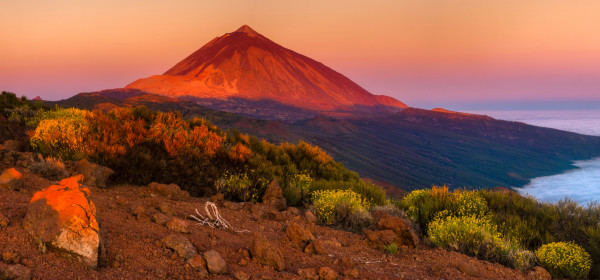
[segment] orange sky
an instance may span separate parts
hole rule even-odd
[[[213,38],[247,24],[275,42],[317,60],[349,77],[373,93],[393,96],[413,106],[429,107],[503,100],[600,100],[600,1],[509,0],[315,1],[151,1],[40,1],[4,1],[0,21],[0,90],[8,90],[31,97],[38,95],[48,99],[66,98],[79,92],[121,87],[139,78],[162,73]]]

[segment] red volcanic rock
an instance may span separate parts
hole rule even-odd
[[[29,204],[27,214],[23,222],[24,229],[36,240],[44,243],[48,247],[60,253],[74,258],[92,268],[97,268],[104,256],[104,250],[99,225],[96,219],[96,209],[94,203],[89,199],[90,191],[86,188],[80,188],[79,184],[83,179],[82,174],[60,181],[58,185],[53,185],[34,194]]]
[[[233,98],[242,98],[252,100],[268,99],[296,107],[320,111],[333,111],[343,109],[350,109],[355,106],[371,106],[384,105],[389,107],[406,108],[405,104],[391,97],[372,94],[341,74],[314,60],[278,45],[245,25],[237,30],[214,39],[161,75],[157,75],[138,80],[128,85],[126,89],[137,89],[145,92],[174,97],[187,96],[222,99]]]

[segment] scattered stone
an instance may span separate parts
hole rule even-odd
[[[276,210],[272,210],[264,214],[265,217],[272,220],[277,221],[285,221],[286,219],[285,212],[281,212]]]
[[[4,170],[0,176],[0,189],[11,190],[16,190],[20,189],[23,185],[23,175],[14,168],[11,168]]]
[[[314,240],[314,236],[306,229],[298,224],[294,222],[287,227],[285,231],[287,236],[291,243],[292,247],[297,248],[303,250],[310,241]]]
[[[7,218],[3,215],[0,213],[0,229],[4,228],[8,226],[10,222],[8,218]]]
[[[316,216],[311,212],[312,211],[307,210],[304,215],[305,218],[308,223],[315,223],[317,220]]]
[[[80,174],[84,175],[83,184],[89,186],[93,187],[106,188],[106,183],[108,179],[114,172],[112,169],[90,162],[85,159],[83,159],[75,164],[75,171]]]
[[[395,241],[398,245],[402,245],[409,246],[415,248],[418,246],[419,242],[418,236],[407,221],[400,217],[391,216],[387,212],[383,211],[376,211],[371,215],[373,215],[375,224],[376,224],[378,229],[383,230],[391,230],[395,233],[397,237]]]
[[[250,279],[250,275],[240,270],[233,272],[233,275],[236,280],[248,280]]]
[[[162,184],[155,182],[153,182],[148,185],[148,189],[151,194],[158,195],[173,200],[181,200],[189,198],[189,193],[180,189],[180,187],[176,184]]]
[[[195,248],[188,238],[176,234],[172,234],[162,239],[163,244],[168,248],[173,250],[181,257],[187,259],[191,258],[198,253]]]
[[[184,220],[179,218],[173,217],[166,224],[167,228],[175,232],[186,233],[190,233],[189,227],[189,223],[188,222]]]
[[[209,198],[210,201],[218,206],[223,206],[225,199],[224,200],[224,195],[222,193],[218,193]]]
[[[298,273],[298,275],[305,279],[316,280],[320,279],[319,278],[315,269],[313,268],[306,268],[304,269],[299,269],[297,273]]]
[[[397,235],[391,230],[383,230],[377,231],[365,230],[364,232],[370,245],[375,248],[378,249],[384,249],[384,247],[392,243],[394,243],[398,244],[397,241]]]
[[[241,206],[237,203],[232,202],[228,201],[224,201],[223,204],[225,208],[235,211],[239,211],[241,208]]]
[[[348,269],[344,270],[343,275],[344,276],[348,278],[357,279],[361,278],[360,277],[360,273],[358,269],[356,268],[350,268],[352,269]]]
[[[163,202],[159,205],[158,210],[161,212],[166,215],[172,216],[174,215],[174,211],[173,208],[167,203]]]
[[[251,245],[251,253],[254,258],[258,260],[261,264],[270,266],[274,267],[277,271],[281,271],[285,269],[285,264],[284,260],[283,255],[279,249],[271,245],[265,237],[258,233],[253,233],[253,239]]]
[[[31,273],[31,269],[22,265],[18,264],[11,265],[2,263],[0,263],[0,279],[21,280],[30,280],[32,277]]]
[[[478,270],[473,264],[466,262],[462,262],[460,263],[459,263],[457,268],[466,275],[472,277],[478,277],[480,276],[480,272]]]
[[[16,140],[7,140],[3,142],[2,146],[4,146],[7,150],[16,152],[20,152],[22,146],[20,142]]]
[[[288,213],[293,216],[297,216],[301,215],[301,211],[298,208],[294,207],[289,207],[287,210]]]
[[[529,279],[542,280],[551,280],[552,278],[551,274],[545,269],[539,266],[536,266],[531,269],[531,270],[527,275]]]
[[[83,174],[62,180],[58,183],[35,193],[29,204],[26,216],[23,222],[24,229],[36,240],[40,240],[47,248],[60,252],[64,255],[72,257],[92,268],[96,268],[105,260],[105,251],[99,225],[96,218],[96,209],[94,204],[90,199],[90,190],[86,188],[80,188],[79,182],[83,181]]]
[[[150,221],[150,217],[148,216],[146,212],[146,208],[140,205],[133,209],[133,215],[137,218],[135,219],[141,222],[148,222]]]
[[[267,187],[262,199],[263,200],[263,204],[269,207],[279,211],[284,211],[287,207],[285,198],[283,197],[282,190],[279,185],[276,177]]]
[[[161,225],[165,226],[169,220],[170,219],[169,216],[168,216],[164,214],[159,212],[160,213],[155,213],[152,217],[153,222],[154,222]]]
[[[212,274],[226,274],[227,272],[227,265],[226,263],[221,256],[217,251],[211,250],[212,251],[205,252],[204,255],[208,269],[208,271]]]
[[[23,259],[21,262],[21,264],[27,266],[25,267],[33,268],[35,267],[35,263],[32,260],[28,259]]]
[[[336,280],[338,277],[338,273],[336,272],[332,269],[328,267],[321,267],[319,270],[319,279],[322,280]]]
[[[188,260],[188,263],[192,268],[197,269],[206,269],[206,262],[203,257],[199,254],[196,254]]]
[[[250,258],[248,257],[243,257],[243,259],[242,257],[238,263],[239,266],[243,267],[247,266],[250,262]]]
[[[314,239],[304,250],[305,253],[310,254],[327,255],[328,253],[327,249],[325,247],[324,241],[320,239]]]
[[[20,263],[20,259],[18,255],[16,253],[7,251],[2,253],[2,260],[4,263],[11,264],[18,264]]]
[[[253,204],[247,204],[249,205],[249,209],[253,219],[257,220],[261,218],[263,214],[263,210],[261,206],[257,204]]]

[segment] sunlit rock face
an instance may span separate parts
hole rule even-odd
[[[176,97],[189,96],[214,99],[241,98],[252,100],[273,100],[286,105],[318,111],[327,111],[346,110],[358,106],[383,106],[400,109],[407,108],[405,104],[391,97],[372,94],[341,74],[314,60],[278,45],[255,31],[245,24],[237,30],[214,39],[161,75],[157,75],[135,81],[126,87],[130,89],[138,89],[145,92]]]

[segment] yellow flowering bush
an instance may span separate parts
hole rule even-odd
[[[41,118],[33,134],[30,139],[30,143],[33,149],[44,154],[58,155],[61,158],[76,158],[84,156],[85,145],[84,138],[88,129],[87,123],[85,117],[89,112],[73,108],[60,110],[53,114],[42,114]]]
[[[553,242],[540,247],[535,253],[541,266],[548,270],[555,278],[567,277],[573,279],[579,279],[587,276],[591,267],[591,259],[589,254],[580,246],[572,242]]]
[[[329,225],[333,224],[336,219],[336,208],[341,207],[349,207],[351,213],[360,212],[366,212],[369,208],[368,202],[361,198],[361,195],[350,190],[320,190],[312,193],[313,202],[318,218],[324,223]]]
[[[486,217],[466,216],[448,216],[444,218],[437,218],[429,224],[428,229],[429,239],[436,245],[448,250],[453,250],[488,260],[499,262],[521,270],[529,269],[535,263],[535,256],[531,252],[521,249],[509,240],[503,238],[498,231],[497,226]]]

